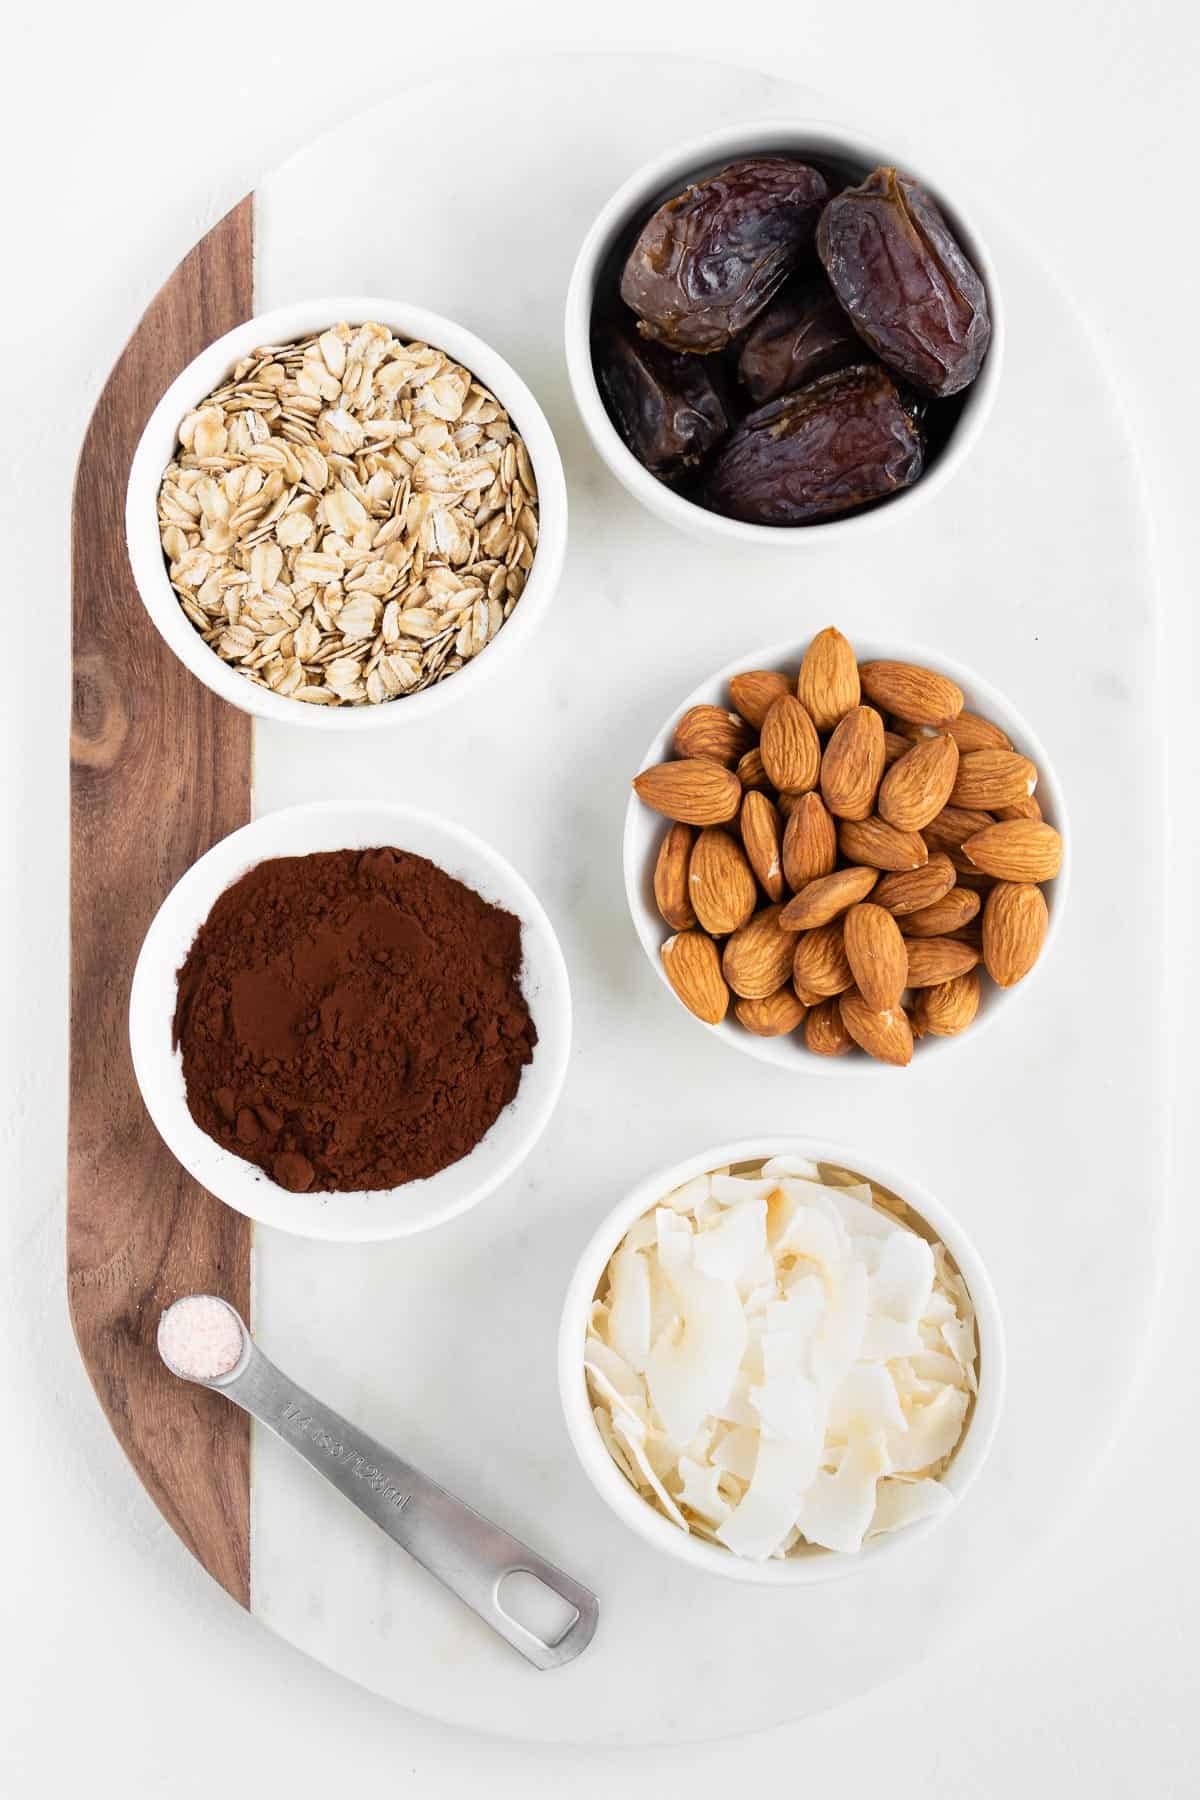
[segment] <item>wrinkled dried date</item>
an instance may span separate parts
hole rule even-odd
[[[760,317],[744,341],[738,361],[738,376],[756,405],[762,405],[819,377],[863,360],[863,344],[827,283],[819,277],[790,284]]]
[[[941,398],[958,392],[977,376],[990,342],[991,326],[984,284],[930,196],[917,183],[884,166],[831,200],[822,213],[817,235],[817,250],[837,297],[863,340],[887,363],[928,394]]]
[[[923,435],[913,408],[905,404],[889,374],[877,365],[860,365],[825,376],[751,413],[718,450],[706,476],[702,497],[713,510],[745,521],[774,525],[792,525],[820,519],[889,495],[917,480],[923,465]]]
[[[612,327],[597,337],[593,354],[595,372],[611,418],[629,448],[647,470],[666,477],[696,463],[727,434],[731,422],[708,359],[681,354],[649,341],[622,327]]]
[[[678,350],[706,353],[722,349],[764,310],[812,243],[819,211],[829,194],[824,176],[804,163],[778,157],[742,159],[663,204],[644,225],[626,263],[620,283],[621,298],[640,317],[642,334]]]

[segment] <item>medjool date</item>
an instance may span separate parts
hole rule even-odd
[[[923,435],[913,407],[905,403],[888,373],[878,365],[858,365],[821,378],[749,414],[717,453],[704,481],[703,500],[715,511],[752,523],[785,526],[819,520],[895,493],[918,479],[923,465]]]
[[[677,350],[708,353],[722,349],[763,311],[812,244],[818,215],[829,193],[824,176],[808,165],[781,156],[743,159],[663,204],[644,225],[626,263],[620,283],[621,298],[641,319],[640,333]]]
[[[695,464],[727,434],[731,422],[708,360],[671,351],[616,325],[599,334],[593,349],[594,368],[609,414],[629,449],[646,468],[657,475],[670,475]]]
[[[828,285],[821,278],[789,285],[755,323],[744,342],[738,361],[738,376],[756,405],[761,405],[837,369],[862,361],[863,344]]]
[[[991,326],[985,287],[929,193],[892,167],[874,170],[859,186],[842,191],[824,208],[817,233],[817,250],[835,293],[861,338],[889,365],[929,395],[943,397],[960,391],[977,376],[990,342]]]

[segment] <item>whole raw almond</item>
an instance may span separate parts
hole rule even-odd
[[[781,921],[785,931],[807,930],[826,924],[866,897],[879,877],[875,869],[859,866],[850,866],[809,882],[782,908]]]
[[[679,721],[674,732],[673,746],[678,756],[684,758],[706,758],[732,768],[753,744],[753,734],[748,724],[737,714],[712,705],[702,704],[690,708]]]
[[[853,1047],[853,1040],[846,1029],[837,999],[828,999],[810,1008],[805,1022],[804,1035],[806,1048],[815,1054],[833,1057],[848,1053]]]
[[[688,895],[688,868],[696,833],[693,827],[677,823],[670,826],[662,841],[655,867],[653,886],[656,903],[663,920],[676,931],[686,931],[697,922]]]
[[[837,1001],[843,1025],[855,1043],[874,1059],[897,1066],[906,1066],[911,1062],[913,1047],[912,1031],[908,1018],[902,1007],[896,1006],[883,1012],[874,1011],[857,990],[851,989]]]
[[[756,790],[745,794],[740,815],[740,828],[743,846],[750,865],[761,886],[771,901],[781,901],[785,891],[782,851],[783,824],[778,809],[766,795]]]
[[[797,997],[807,1009],[823,1003],[824,997],[798,983],[793,980],[793,989]]]
[[[930,905],[904,917],[901,929],[905,936],[916,938],[938,937],[959,931],[979,913],[981,902],[980,894],[957,885]]]
[[[634,778],[633,787],[644,804],[674,821],[701,826],[723,823],[735,817],[741,803],[742,789],[737,776],[730,770],[706,758],[690,758],[659,764],[644,771]]]
[[[769,789],[771,784],[762,763],[761,752],[756,744],[740,758],[735,771],[744,791],[764,791]]]
[[[871,816],[885,761],[884,732],[881,715],[871,706],[860,705],[851,709],[838,724],[829,740],[820,764],[820,788],[828,809],[839,818],[861,820]]]
[[[928,849],[918,831],[902,831],[878,816],[861,821],[843,820],[838,829],[838,842],[842,854],[848,861],[888,871],[904,871],[917,869],[928,861]]]
[[[731,680],[730,689],[734,707],[744,720],[756,730],[760,729],[772,704],[783,695],[792,693],[792,685],[786,676],[775,671],[755,670],[736,675]]]
[[[945,937],[907,940],[907,985],[912,988],[922,988],[939,984],[974,969],[979,960],[979,953],[971,944]]]
[[[832,872],[836,866],[838,849],[837,832],[832,818],[819,795],[811,791],[793,801],[787,816],[783,839],[782,855],[785,880],[792,891],[797,891],[811,881]]]
[[[1019,819],[992,824],[965,840],[961,848],[971,864],[985,875],[1016,883],[1037,883],[1055,878],[1061,869],[1063,857],[1063,841],[1059,833],[1045,822]]]
[[[907,982],[907,950],[898,926],[891,914],[877,905],[860,903],[850,907],[843,922],[845,954],[860,994],[873,1012],[882,1013],[897,1007]]]
[[[663,968],[676,995],[693,1014],[711,1026],[720,1023],[726,1014],[730,998],[729,990],[722,975],[719,951],[713,940],[697,928],[674,935],[662,945],[660,954]]]
[[[1041,820],[1043,816],[1041,808],[1035,795],[1029,795],[1021,799],[992,809],[997,820],[1024,819]]]
[[[739,998],[735,1003],[735,1015],[743,1027],[758,1036],[771,1037],[785,1035],[794,1031],[804,1022],[807,1009],[790,987],[784,986],[772,995],[760,998]]]
[[[764,998],[776,992],[788,980],[795,948],[794,936],[780,925],[781,908],[777,905],[762,909],[727,939],[722,959],[722,968],[726,981],[735,994],[746,999]]]
[[[762,725],[759,747],[766,773],[776,788],[794,793],[806,792],[816,786],[821,763],[821,747],[815,726],[801,702],[793,694],[785,694],[773,702]]]
[[[833,626],[817,634],[806,651],[799,671],[797,693],[818,731],[830,731],[860,700],[860,682],[855,654],[848,640]]]
[[[1012,748],[1011,741],[1002,729],[991,721],[977,714],[964,710],[955,717],[943,722],[939,728],[948,732],[954,739],[961,754],[982,749],[995,749],[1008,750]]]
[[[948,803],[956,778],[959,762],[959,751],[952,737],[942,733],[916,744],[885,773],[879,790],[878,805],[880,815],[900,831],[917,832],[932,821]]]
[[[908,723],[936,725],[956,716],[963,710],[964,697],[960,688],[947,677],[920,666],[897,661],[879,660],[860,665],[859,672],[862,689],[866,696],[883,710]]]
[[[885,875],[872,892],[873,902],[886,908],[896,917],[911,915],[935,903],[955,886],[956,872],[948,856],[941,851],[930,855],[928,862],[922,868]]]
[[[796,992],[819,998],[828,998],[842,993],[854,984],[854,977],[846,954],[842,924],[837,921],[802,933],[796,945],[792,973]]]
[[[1015,803],[1030,797],[1036,787],[1038,772],[1033,762],[1015,752],[997,749],[985,749],[967,753],[961,757],[950,800],[956,807],[986,809]]]
[[[688,892],[697,920],[711,937],[725,936],[747,922],[758,903],[758,890],[754,874],[742,848],[728,832],[716,826],[701,830],[692,851],[689,868]]]
[[[912,745],[911,740],[888,728],[884,733],[885,769],[889,768],[900,758],[908,753]]]
[[[983,959],[988,972],[999,987],[1010,988],[1024,978],[1037,962],[1048,930],[1048,907],[1040,888],[1028,883],[1000,882],[989,892],[983,916]]]
[[[955,1036],[966,1030],[976,1017],[980,996],[980,981],[977,969],[972,970],[933,986],[921,989],[915,998],[911,1023],[914,1035]]]
[[[990,812],[974,809],[964,809],[951,805],[945,807],[922,830],[922,834],[931,852],[956,850],[971,836],[995,822],[994,817]]]

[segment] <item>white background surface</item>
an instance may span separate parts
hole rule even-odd
[[[1192,1495],[1199,1475],[1189,1321],[1200,1240],[1192,1197],[1183,1192],[1153,1350],[1134,1417],[1082,1513],[984,1619],[969,1646],[859,1703],[765,1738],[633,1757],[523,1752],[422,1724],[328,1675],[242,1617],[189,1561],[130,1475],[97,1410],[71,1344],[61,1283],[65,1025],[65,784],[68,500],[72,461],[95,395],[138,312],[206,226],[312,131],[421,81],[466,47],[594,43],[597,21],[514,4],[500,11],[461,1],[452,17],[246,7],[220,26],[214,12],[133,5],[67,18],[43,12],[9,32],[4,409],[6,600],[11,613],[6,876],[7,1016],[27,1029],[0,1071],[0,1134],[6,1166],[0,1330],[4,1337],[3,1634],[0,1649],[0,1793],[199,1794],[220,1774],[238,1795],[277,1781],[299,1795],[382,1781],[418,1795],[519,1794],[549,1780],[579,1793],[677,1791],[716,1795],[748,1780],[974,1795],[1195,1791],[1197,1566]],[[1197,104],[1195,19],[1186,8],[1010,5],[1004,12],[948,2],[920,8],[911,45],[881,0],[819,14],[762,5],[737,9],[742,42],[731,46],[728,11],[702,2],[688,11],[611,2],[603,13],[605,47],[639,42],[739,58],[852,97],[860,114],[912,115],[923,144],[1015,219],[1086,307],[1141,442],[1159,530],[1173,744],[1172,891],[1193,914],[1195,793],[1194,434],[1188,414],[1200,401],[1186,324],[1200,306],[1200,271],[1190,219],[1188,115]],[[1194,953],[1177,928],[1170,963],[1179,1024],[1176,1074],[1181,1112],[1195,1104]],[[1095,973],[1112,1032],[1138,1001],[1122,987],[1122,937],[1140,927],[1116,905],[1112,949]],[[382,230],[403,216],[391,172],[362,171],[379,185]],[[1120,1095],[1097,1107],[1096,1130],[1120,1129]],[[612,93],[613,112],[653,105],[653,93]],[[417,177],[437,181],[437,146],[422,145]],[[1120,884],[1121,820],[1114,817],[1114,882]],[[503,94],[488,95],[503,143]],[[1161,240],[1163,276],[1146,278]],[[1184,1173],[1191,1133],[1176,1134]]]

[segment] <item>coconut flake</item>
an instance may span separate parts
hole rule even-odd
[[[858,1552],[875,1513],[877,1480],[891,1470],[884,1439],[879,1436],[852,1437],[835,1475],[818,1471],[805,1495],[796,1520],[805,1538],[811,1543],[845,1553]]]
[[[649,1269],[646,1256],[624,1245],[614,1256],[609,1265],[609,1319],[608,1342],[637,1371],[644,1370],[651,1345],[650,1325],[651,1317]]]
[[[707,1415],[716,1413],[730,1392],[748,1341],[748,1327],[734,1286],[682,1266],[671,1273],[670,1280],[680,1302],[680,1322],[656,1341],[645,1362],[648,1393],[669,1434],[682,1443],[694,1435]]]
[[[868,1539],[918,1522],[923,1519],[949,1510],[954,1504],[953,1496],[941,1482],[929,1478],[917,1480],[889,1477],[879,1482],[876,1492],[876,1507],[867,1535]]]

